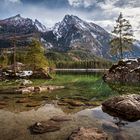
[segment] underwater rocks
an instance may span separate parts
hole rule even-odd
[[[60,124],[57,123],[53,121],[46,121],[48,122],[43,121],[42,122],[38,122],[34,124],[34,125],[30,127],[31,132],[35,134],[42,134],[48,132],[54,132],[60,130]]]
[[[41,106],[41,103],[30,103],[25,106],[27,107],[34,107]]]
[[[8,89],[0,90],[0,93],[3,94],[26,94],[35,93],[39,93],[49,91],[60,89],[63,89],[65,87],[63,86],[53,86],[50,85],[46,86],[34,86],[24,87],[24,86],[16,88]]]
[[[72,106],[84,106],[86,104],[82,103],[84,102],[78,101],[70,100],[72,101],[66,102]]]
[[[102,110],[107,113],[115,117],[118,117],[125,120],[130,121],[136,121],[140,119],[140,95],[134,94],[130,95],[125,95],[111,98],[106,101],[102,103]]]
[[[89,101],[85,100],[87,101],[76,100],[67,98],[65,99],[61,99],[61,102],[58,103],[58,105],[67,105],[68,104],[72,106],[73,107],[87,106],[100,106],[100,102],[94,101]]]
[[[112,132],[116,132],[115,133],[120,131],[119,127],[114,123],[113,122],[105,121],[102,123],[102,128],[105,130]]]
[[[114,64],[109,70],[108,73],[105,74],[103,78],[104,80],[105,81],[109,83],[123,82],[126,83],[139,83],[140,81],[140,58],[136,59],[125,59],[118,62],[118,64]]]
[[[73,120],[69,117],[67,116],[55,116],[50,119],[51,120],[57,122],[61,122]]]
[[[78,130],[73,131],[71,135],[69,136],[68,140],[107,140],[108,138],[106,133],[95,128],[87,128],[81,127],[77,129]]]
[[[3,101],[0,101],[0,109],[6,108],[4,107],[7,106],[7,103]]]
[[[33,125],[30,127],[30,129],[31,133],[36,134],[40,134],[49,132],[53,132],[57,131],[61,129],[61,124],[66,121],[70,121],[73,119],[67,116],[55,116],[53,117],[49,120],[45,121],[37,122]]]
[[[17,103],[29,103],[31,101],[27,98],[22,98],[24,99],[20,99],[15,102]]]

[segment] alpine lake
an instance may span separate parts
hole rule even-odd
[[[140,121],[132,122],[124,121],[123,126],[117,126],[116,123],[119,118],[115,118],[103,112],[101,107],[101,103],[105,100],[113,96],[124,94],[140,94],[140,85],[109,85],[102,80],[102,77],[104,73],[100,72],[85,72],[57,72],[52,80],[44,80],[42,79],[32,80],[34,86],[41,85],[51,85],[64,86],[64,89],[59,89],[52,91],[48,91],[43,93],[35,94],[4,94],[0,93],[0,140],[67,140],[72,131],[80,127],[95,127],[100,129],[107,133],[109,140],[140,140]],[[29,129],[30,126],[37,122],[49,120],[51,118],[55,116],[71,116],[72,120],[61,124],[61,128],[59,131],[46,133],[37,135],[32,134]],[[16,87],[15,81],[4,81],[0,83],[0,87],[1,89],[13,87]]]

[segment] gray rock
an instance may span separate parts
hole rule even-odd
[[[140,95],[134,94],[132,95],[126,95],[110,98],[112,99],[109,99],[102,103],[102,107],[103,111],[115,117],[117,117],[121,118],[125,120],[132,121],[136,121],[140,119]]]
[[[106,82],[111,83],[121,82],[130,83],[139,83],[140,81],[140,60],[138,59],[127,59],[129,60],[125,59],[127,60],[122,60],[117,63],[119,64],[114,64],[104,76],[103,78]]]

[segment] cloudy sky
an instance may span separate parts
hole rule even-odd
[[[24,17],[28,17],[33,19],[37,19],[39,20],[48,27],[49,27],[53,26],[56,22],[61,21],[66,14],[71,14],[76,15],[85,20],[94,22],[103,27],[109,31],[111,31],[116,19],[118,16],[120,12],[122,12],[125,18],[129,19],[131,24],[133,25],[133,28],[135,32],[135,37],[140,40],[140,0],[0,0],[0,19],[3,19],[17,14],[21,14]]]

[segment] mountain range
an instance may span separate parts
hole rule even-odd
[[[110,55],[109,50],[109,43],[113,36],[113,35],[108,32],[98,25],[91,22],[88,22],[83,20],[76,16],[72,15],[65,15],[65,16],[62,21],[57,23],[50,29],[47,28],[47,27],[37,20],[33,21],[32,19],[26,18],[21,17],[21,15],[17,15],[3,20],[0,20],[0,35],[7,34],[16,34],[24,35],[29,34],[36,33],[40,35],[40,39],[44,45],[47,51],[47,54],[51,56],[57,53],[62,54],[67,54],[67,57],[70,57],[75,60],[86,59],[91,59],[95,57],[103,58],[108,59],[114,58]],[[128,57],[139,57],[140,55],[140,43],[139,41],[135,41],[131,52],[124,54]],[[5,43],[5,39],[0,39],[0,47],[10,47],[10,45]]]

